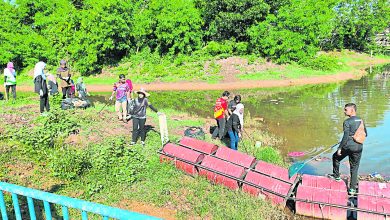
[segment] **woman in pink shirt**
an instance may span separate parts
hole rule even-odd
[[[116,93],[116,98],[115,109],[117,113],[118,117],[119,120],[123,120],[124,123],[127,123],[126,117],[127,113],[127,100],[130,99],[130,90],[129,86],[126,82],[125,76],[121,73],[119,76],[119,82],[115,83],[113,89],[112,96],[111,94],[110,100],[112,100],[115,93]],[[121,110],[122,107],[122,112]]]

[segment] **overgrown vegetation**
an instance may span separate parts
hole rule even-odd
[[[304,0],[260,0],[252,1],[204,0],[136,1],[106,0],[98,1],[42,0],[38,1],[24,0],[0,1],[0,10],[5,16],[0,25],[0,63],[3,65],[12,60],[18,69],[31,68],[39,59],[57,67],[59,59],[68,59],[71,68],[85,75],[99,72],[105,66],[114,66],[124,58],[131,61],[145,59],[145,62],[133,62],[140,74],[153,67],[149,63],[151,53],[154,59],[162,58],[162,62],[152,68],[153,75],[147,75],[148,79],[166,74],[168,66],[165,60],[170,60],[174,63],[183,63],[183,55],[199,57],[203,60],[210,56],[225,55],[259,55],[270,58],[280,63],[303,62],[315,57],[318,51],[348,48],[353,50],[381,52],[381,48],[375,44],[375,34],[382,32],[388,25],[390,14],[390,2],[385,0],[336,0],[326,1]],[[189,74],[199,70],[196,61],[193,67],[184,64],[182,68],[192,69]],[[318,64],[311,67],[321,69],[324,64]],[[179,70],[170,74],[181,74]],[[314,61],[327,61],[322,59]]]

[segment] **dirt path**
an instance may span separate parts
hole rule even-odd
[[[219,83],[212,84],[204,82],[184,82],[162,83],[135,84],[135,89],[144,88],[149,91],[191,91],[214,90],[236,90],[241,89],[262,88],[279,87],[296,86],[327,83],[333,83],[350,79],[358,79],[366,74],[365,68],[367,68],[371,65],[375,65],[388,63],[389,61],[385,59],[379,59],[375,60],[371,60],[364,63],[350,63],[351,66],[364,66],[359,70],[355,70],[348,72],[343,72],[338,74],[312,77],[305,77],[293,79],[269,80],[237,80],[233,75]],[[88,85],[89,92],[108,92],[112,91],[112,85]],[[32,86],[18,86],[17,91],[31,91],[33,90]]]

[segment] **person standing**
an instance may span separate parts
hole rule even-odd
[[[242,134],[243,118],[244,109],[244,105],[242,103],[238,103],[240,104],[237,104],[233,113],[229,118],[226,124],[226,128],[230,138],[230,148],[234,150],[238,150],[238,143],[241,138]]]
[[[115,109],[117,113],[118,117],[119,120],[123,120],[124,123],[128,123],[126,118],[127,114],[127,100],[130,99],[130,89],[123,74],[119,74],[119,82],[115,83],[114,85],[112,94],[109,100],[112,100],[115,93],[116,93],[116,98]]]
[[[65,60],[61,60],[60,62],[60,66],[57,70],[57,76],[60,80],[60,86],[62,90],[63,97],[62,97],[63,99],[68,98],[70,98],[71,80],[70,82],[71,78],[70,70],[67,66],[67,64]]]
[[[14,66],[12,62],[10,62],[7,64],[7,68],[4,69],[4,85],[6,94],[6,98],[9,99],[9,90],[11,89],[13,100],[16,100],[16,72],[14,68]]]
[[[140,135],[141,139],[141,144],[145,146],[146,132],[145,128],[146,118],[146,110],[148,106],[150,108],[159,115],[163,114],[159,112],[158,111],[152,104],[151,104],[147,98],[149,95],[142,87],[140,90],[136,92],[138,96],[134,101],[133,119],[133,123],[132,140],[131,145],[134,145],[137,141]]]
[[[35,92],[39,94],[40,98],[40,112],[43,117],[45,108],[48,113],[50,109],[49,100],[48,90],[46,81],[46,77],[44,71],[46,65],[44,62],[40,61],[35,65],[34,72],[34,82]]]
[[[234,96],[233,100],[232,100],[228,103],[228,107],[229,115],[232,115],[235,109],[237,104],[241,103],[241,96],[239,95],[235,95],[237,96]]]
[[[328,177],[337,181],[341,181],[339,170],[340,163],[345,157],[349,156],[350,171],[351,179],[348,193],[352,195],[356,193],[356,189],[358,178],[358,171],[363,148],[363,143],[366,136],[367,138],[367,131],[364,123],[362,119],[356,115],[357,108],[354,103],[347,103],[344,108],[344,114],[349,118],[344,121],[343,126],[343,130],[344,132],[343,137],[336,152],[332,155],[333,169],[333,174],[328,174]]]
[[[229,98],[230,94],[228,91],[224,91],[221,97],[216,100],[216,103],[214,109],[214,118],[216,119],[218,127],[218,130],[215,130],[212,135],[212,138],[216,138],[218,136],[220,140],[222,140],[225,134],[225,130],[226,118],[230,117],[227,109],[228,108],[227,101]]]

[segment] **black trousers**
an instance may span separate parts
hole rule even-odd
[[[47,113],[50,109],[49,101],[49,97],[48,94],[44,94],[46,95],[40,96],[40,112],[43,113],[45,108],[46,108]]]
[[[132,140],[132,142],[136,142],[139,136],[141,136],[141,141],[145,141],[146,137],[146,132],[145,128],[146,118],[141,118],[143,119],[138,118],[134,118],[132,119],[133,123]]]
[[[62,92],[63,96],[62,99],[69,98],[70,98],[70,88],[72,87],[62,87]]]
[[[12,94],[14,101],[16,98],[16,85],[6,85],[6,93],[9,100],[10,98],[9,93],[10,87],[11,89]]]
[[[333,172],[334,176],[338,177],[340,176],[339,169],[340,163],[344,158],[348,156],[349,157],[350,171],[351,178],[350,185],[350,189],[356,189],[357,183],[359,164],[360,166],[360,161],[362,153],[362,146],[361,146],[351,149],[349,148],[341,150],[341,156],[337,155],[337,151],[333,154],[332,158],[333,164]]]

